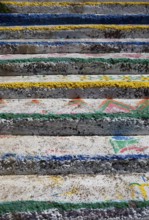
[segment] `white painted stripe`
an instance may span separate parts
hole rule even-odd
[[[0,156],[11,153],[14,154],[26,156],[30,155],[31,156],[48,156],[53,155],[57,156],[74,155],[87,155],[91,156],[104,155],[111,155],[116,154],[120,155],[131,154],[149,154],[149,136],[125,136],[121,137],[103,136],[67,136],[63,137],[57,136],[59,137],[47,136],[22,136],[0,135]],[[136,150],[131,148],[135,147]],[[123,149],[123,152],[120,150]]]
[[[0,39],[0,42],[23,42],[21,43],[26,42],[50,42],[48,43],[53,42],[51,43],[58,42],[83,42],[81,43],[86,42],[149,42],[149,39],[141,38],[134,38],[136,39],[128,38],[119,38],[121,39],[114,38],[116,39],[112,38],[113,39],[109,38],[99,38],[101,39],[97,38],[83,38],[79,39]],[[39,26],[35,25],[37,26],[35,27],[41,27]],[[41,26],[44,27],[44,25]]]
[[[108,75],[44,75],[26,76],[0,76],[0,83],[4,83],[23,82],[79,82],[79,81],[83,82],[102,81],[145,81],[149,81],[149,74],[147,75]]]
[[[58,98],[60,99],[6,99],[0,100],[0,113],[25,113],[30,114],[35,113],[46,114],[50,113],[59,114],[66,114],[85,113],[93,113],[97,112],[114,113],[123,112],[127,113],[138,108],[145,100],[137,99],[105,99],[62,99]],[[107,103],[107,107],[105,107],[103,111],[102,109]]]
[[[29,200],[44,201],[67,202],[87,202],[87,203],[113,200],[116,201],[130,200],[134,199],[139,200],[149,199],[149,173],[140,173],[142,174],[118,175],[84,175],[54,176],[24,176],[0,176],[0,181],[1,185],[0,190],[0,202],[8,201]],[[129,184],[136,183],[140,184],[140,186],[134,184],[132,185]],[[144,191],[140,191],[143,187]]]
[[[89,54],[71,53],[68,54],[64,53],[51,53],[49,54],[34,54],[36,55],[30,54],[12,54],[0,55],[0,59],[2,60],[6,60],[8,59],[12,60],[19,59],[23,59],[40,58],[80,58],[84,59],[93,58],[102,58],[106,59],[115,58],[121,58],[138,59],[149,59],[149,53],[115,53],[108,53],[102,54],[104,53],[93,54]]]

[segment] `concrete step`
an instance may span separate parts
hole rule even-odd
[[[100,24],[102,25],[96,24],[97,25],[89,24],[91,25],[88,24],[84,25],[49,25],[41,26],[43,25],[37,26],[39,25],[31,26],[0,26],[0,39],[8,40],[9,39],[63,39],[84,39],[97,38],[109,39],[133,38],[131,39],[137,38],[148,39],[149,37],[149,25],[106,25]]]
[[[68,2],[70,1],[64,2],[60,2],[54,1],[56,2],[43,1],[45,2],[39,1],[33,1],[29,2],[21,1],[4,1],[2,0],[1,3],[2,4],[4,9],[2,10],[1,8],[0,12],[19,13],[48,13],[52,14],[67,13],[67,14],[71,13],[75,13],[90,14],[90,13],[97,14],[143,14],[149,14],[149,3],[147,2],[117,2],[80,2]]]
[[[149,119],[149,99],[141,100],[96,100],[92,99],[86,100],[78,99],[68,100],[64,99],[64,100],[59,99],[55,100],[36,100],[38,99],[32,100],[24,100],[1,100],[0,125],[0,134],[27,135],[70,135],[141,135],[148,135],[149,129],[148,123]]]
[[[133,14],[135,15],[112,15],[88,14],[49,14],[33,13],[27,14],[7,13],[0,13],[0,19],[1,21],[0,26],[6,26],[27,25],[70,25],[74,24],[73,25],[98,24],[106,24],[110,25],[115,24],[122,25],[126,25],[130,24],[135,25],[141,24],[139,25],[149,25],[149,15],[139,14],[140,15]]]
[[[36,75],[40,74],[45,75],[64,74],[62,75],[73,74],[99,74],[97,75],[104,74],[140,74],[144,75],[149,73],[149,54],[147,53],[138,54],[138,53],[124,53],[90,54],[83,54],[73,53],[66,54],[60,53],[54,53],[52,54],[43,54],[31,55],[27,54],[25,55],[19,54],[13,55],[7,54],[9,55],[0,55],[0,76],[4,76],[27,75]]]
[[[128,0],[130,1],[126,0],[120,0],[122,1],[118,0],[111,0],[113,1],[106,0],[102,0],[102,2],[120,2],[124,3],[122,2],[131,2],[135,4],[137,2],[142,2],[140,3],[147,2],[149,1],[147,0],[142,0],[144,1],[136,0]],[[87,0],[69,0],[69,2],[73,2],[76,3],[76,2],[80,3],[83,2],[81,3],[88,2],[88,0]],[[36,0],[36,2],[42,2],[40,3],[45,2],[52,2],[49,0],[45,0],[47,1],[43,0]],[[26,0],[12,0],[12,2],[26,2]],[[66,2],[66,0],[56,0],[53,2]],[[101,2],[100,0],[93,0],[90,2]],[[35,0],[30,0],[30,2],[35,2]],[[5,0],[2,0],[3,3]]]
[[[149,94],[149,89],[148,91],[149,85],[148,80],[149,76],[147,75],[86,75],[42,75],[38,75],[34,76],[0,76],[0,98],[14,98],[12,99],[21,98],[80,98],[132,98],[148,98]]]
[[[109,216],[109,219],[143,219],[148,216],[149,208],[148,198],[149,188],[149,173],[140,173],[142,174],[116,175],[88,175],[44,176],[0,176],[1,187],[0,190],[1,198],[0,209],[1,219],[10,219],[14,218],[25,219],[29,218],[36,219],[43,219],[43,217],[47,219],[54,219],[55,217],[61,219],[71,219],[78,219],[82,216],[90,220],[94,215],[95,219],[107,219]]]
[[[136,56],[138,56],[138,53],[149,53],[149,40],[147,39],[139,38],[141,39],[129,39],[131,38],[123,39],[98,39],[94,38],[90,39],[89,38],[85,39],[58,39],[46,39],[48,40],[43,39],[37,40],[39,39],[29,39],[25,40],[25,39],[0,40],[0,54],[37,54],[42,53],[40,54],[53,53],[93,53],[91,54],[98,53],[120,53],[120,55],[127,52],[128,53],[137,53]]]
[[[63,137],[43,136],[20,136],[2,135],[0,138],[0,175],[28,175],[37,174],[43,175],[74,174],[95,174],[99,173],[103,174],[130,173],[136,172],[139,173],[148,171],[149,167],[149,136],[101,136],[103,137],[95,136],[67,136]]]

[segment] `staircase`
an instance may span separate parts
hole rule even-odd
[[[130,0],[126,1],[78,1],[71,0],[66,2],[62,0],[53,2],[38,0],[34,1],[16,0],[11,1],[1,0],[0,5],[0,220],[41,220],[45,219],[56,220],[82,220],[102,220],[106,219],[115,220],[149,220],[149,69],[149,0],[137,1]]]

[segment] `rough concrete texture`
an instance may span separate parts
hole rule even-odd
[[[97,14],[113,14],[117,15],[117,11],[120,14],[148,14],[149,12],[149,5],[147,2],[143,4],[137,3],[133,3],[129,1],[129,3],[117,3],[113,2],[108,4],[106,2],[106,4],[102,2],[94,2],[90,3],[84,2],[75,3],[77,2],[69,3],[71,2],[63,3],[55,3],[51,4],[51,2],[38,2],[40,3],[34,2],[27,2],[7,1],[1,1],[1,3],[5,5],[9,10],[9,12],[14,13],[51,13],[49,14],[67,13],[67,14],[71,13],[90,14],[90,13]]]
[[[121,74],[148,74],[149,70],[149,63],[148,59],[149,55],[140,54],[122,54],[120,55],[116,53],[111,54],[111,56],[107,54],[93,54],[95,55],[82,54],[81,53],[79,57],[76,53],[74,54],[69,53],[69,56],[64,54],[52,54],[48,54],[43,56],[38,54],[39,55],[20,55],[22,54],[12,55],[0,56],[0,76],[8,76],[17,75],[19,76],[21,71],[21,75],[30,75],[28,76],[40,74],[46,75],[61,74],[65,75],[70,74],[77,74],[81,75],[88,74],[116,74],[114,73]],[[85,76],[88,78],[89,80],[89,76]],[[68,79],[69,77],[65,78]],[[131,78],[131,76],[128,77]]]
[[[64,40],[60,39],[58,42],[58,39],[50,40],[49,39],[45,40],[44,39],[38,40],[37,39],[33,40],[30,39],[26,40],[9,40],[5,41],[1,40],[0,43],[0,54],[28,54],[49,53],[73,53],[71,52],[78,53],[108,53],[106,52],[113,53],[125,52],[148,53],[149,51],[149,43],[148,39],[137,39],[135,40],[131,39],[131,41],[128,39],[121,39],[121,41],[113,39],[114,40],[108,39],[100,39],[98,40],[94,38],[90,39],[89,38],[87,39],[79,39],[79,41],[75,39],[71,40],[66,39]],[[24,35],[25,39],[26,35]]]
[[[144,208],[136,208],[132,207],[134,208],[126,208],[122,209],[117,208],[107,209],[80,209],[68,211],[64,211],[60,209],[56,209],[43,211],[41,212],[29,212],[31,211],[25,212],[19,212],[11,213],[3,215],[0,216],[0,220],[14,220],[19,219],[24,220],[28,219],[33,220],[48,220],[50,219],[55,220],[59,219],[60,220],[81,220],[94,220],[98,219],[103,220],[107,219],[110,220],[128,220],[134,218],[132,219],[139,220],[148,220],[149,216],[149,209],[148,207]]]
[[[124,157],[118,156],[97,156],[91,157],[87,155],[73,156],[69,156],[67,155],[63,157],[49,156],[39,156],[31,157],[30,155],[26,156],[11,154],[7,154],[0,158],[0,175],[31,175],[35,174],[42,175],[56,175],[63,174],[61,175],[76,174],[98,174],[96,173],[105,174],[124,174],[148,172],[149,168],[149,156],[140,156],[132,155]]]
[[[27,27],[23,26],[13,27],[0,27],[0,39],[20,39],[18,38],[27,39],[62,39],[60,38],[67,39],[73,39],[102,38],[109,39],[109,38],[113,39],[130,38],[134,39],[135,38],[139,38],[148,39],[149,35],[149,29],[148,25],[130,25],[123,27],[125,26],[107,25],[71,25],[66,25],[64,26],[35,26]],[[148,53],[148,48],[147,51]]]
[[[118,117],[112,117],[104,116],[103,119],[99,113],[99,117],[95,115],[95,118],[89,119],[81,117],[80,119],[66,118],[62,116],[62,118],[52,119],[49,115],[49,119],[45,119],[45,116],[41,119],[34,119],[26,115],[26,117],[21,119],[19,114],[17,120],[15,115],[9,114],[7,119],[7,114],[2,114],[2,118],[0,120],[0,134],[27,135],[55,135],[53,136],[60,135],[100,135],[149,135],[149,119],[143,116],[138,118],[132,117],[125,115],[125,118],[122,114]]]
[[[62,88],[53,89],[47,88],[36,88],[38,87],[30,88],[2,88],[1,86],[0,93],[0,98],[3,99],[7,99],[12,98],[10,99],[23,98],[71,98],[69,99],[78,98],[96,98],[94,99],[101,98],[105,98],[109,99],[116,98],[133,98],[131,99],[138,98],[136,99],[144,98],[148,98],[149,96],[149,91],[148,87],[146,88],[136,88],[138,89],[132,88],[121,88],[111,87],[87,88],[83,89],[79,88],[74,89]]]

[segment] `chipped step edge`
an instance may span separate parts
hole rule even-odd
[[[137,38],[148,39],[149,34],[148,36],[149,26],[147,25],[57,25],[53,26],[20,26],[12,27],[14,26],[4,27],[0,27],[0,39],[16,39],[20,38],[29,39],[62,39],[60,38],[66,39],[70,38],[71,39],[80,39],[84,38],[88,39],[93,38],[109,38],[113,39],[128,38]]]

